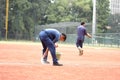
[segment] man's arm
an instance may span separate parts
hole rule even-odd
[[[48,54],[49,49],[47,48],[43,56],[43,58],[47,56]],[[54,44],[55,48],[59,47],[58,46],[58,44]]]
[[[88,33],[85,35],[90,38],[92,38],[92,36]]]
[[[48,47],[44,53],[43,58],[47,56],[48,54],[49,49],[48,50]]]

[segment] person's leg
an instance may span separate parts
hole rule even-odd
[[[44,43],[44,41],[41,41],[43,48],[42,53],[44,56],[43,58],[46,60],[47,60],[48,55],[44,55],[45,54],[49,51],[45,51],[47,50],[47,47]]]
[[[48,38],[47,37],[46,44],[47,46],[50,52],[51,52],[53,63],[54,66],[61,66],[63,65],[58,63],[58,59],[56,57],[56,49],[54,43]]]
[[[57,62],[56,54],[56,50],[53,42],[48,38],[45,42],[48,48],[51,53],[53,61],[53,62]]]
[[[49,64],[48,60],[47,62],[48,53],[48,49],[43,42],[43,54],[41,58],[41,63],[45,64]]]
[[[47,64],[49,63],[47,60],[48,55],[43,55],[46,54],[47,50],[46,52],[47,48],[47,47],[44,41],[47,36],[45,32],[43,31],[41,31],[39,35],[39,37],[41,41],[43,47],[42,54],[41,62],[44,64],[48,63]]]
[[[83,46],[83,41],[79,40],[77,40],[76,45],[79,51],[79,54],[80,56],[83,55],[83,48],[82,50]]]

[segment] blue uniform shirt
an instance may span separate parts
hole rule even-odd
[[[59,41],[61,33],[57,30],[55,29],[46,29],[44,30],[53,42],[53,43],[57,43],[55,42]]]
[[[77,27],[77,39],[83,41],[84,41],[84,38],[87,33],[86,28],[83,26],[81,25]]]

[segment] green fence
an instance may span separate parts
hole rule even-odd
[[[105,37],[106,36],[103,37],[99,36],[95,36],[94,39],[94,41],[91,40],[93,39],[85,37],[84,45],[95,46],[103,47],[101,46],[105,47],[103,46],[110,47],[120,47],[120,39],[119,38],[115,38]],[[77,38],[76,34],[67,34],[67,38],[66,43],[71,44],[75,44],[76,42],[76,38]]]
[[[120,34],[112,34],[110,35],[113,37],[108,36],[108,33],[106,37],[105,35],[107,34],[102,34],[101,36],[99,33],[99,36],[95,36],[94,38],[94,42],[91,38],[85,37],[84,45],[92,46],[96,46],[103,47],[101,46],[105,47],[103,46],[108,47],[118,47],[119,49],[120,45],[120,40],[118,35]],[[33,34],[33,38],[28,38],[30,37],[26,35],[28,34],[24,34],[24,36],[22,36],[19,34],[9,34],[8,37],[9,35],[8,40],[16,40],[20,41],[18,40],[22,41],[20,40],[34,41],[41,41],[39,39],[39,35],[37,34],[34,36]],[[74,44],[75,45],[76,44],[76,40],[77,36],[76,34],[67,34],[67,40],[66,38],[65,44]],[[0,40],[5,40],[5,37],[0,37]],[[18,35],[16,38],[15,35]],[[114,35],[114,37],[112,36]]]

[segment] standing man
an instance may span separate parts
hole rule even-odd
[[[53,64],[55,66],[61,66],[63,65],[58,63],[58,59],[56,57],[56,49],[57,45],[54,44],[60,40],[61,41],[65,41],[67,36],[63,33],[60,33],[58,30],[54,29],[44,29],[46,30],[42,30],[39,34],[39,37],[41,41],[43,48],[43,58],[41,60],[42,63],[48,64],[49,62],[47,60],[48,52],[49,50],[52,56]]]
[[[83,49],[83,44],[85,36],[85,35],[90,38],[91,38],[91,35],[88,33],[87,32],[85,26],[85,22],[81,22],[81,25],[77,27],[77,38],[76,45],[79,51],[79,54],[80,56],[83,55],[83,50],[82,47]]]

